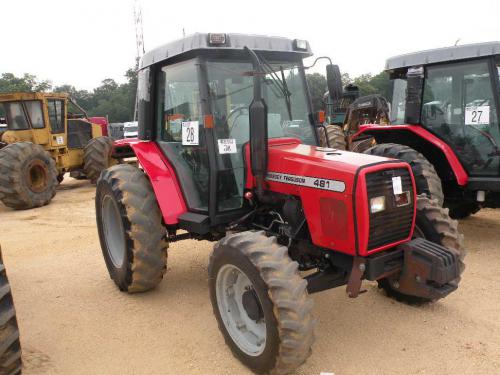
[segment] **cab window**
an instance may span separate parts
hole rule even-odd
[[[64,133],[65,129],[64,128],[65,124],[64,123],[64,100],[57,100],[51,99],[47,101],[48,112],[51,129],[53,134]]]
[[[396,125],[405,124],[405,112],[406,104],[407,86],[407,82],[406,78],[398,78],[393,80],[393,95],[391,105],[391,113],[390,122]]]
[[[45,127],[44,121],[41,101],[37,100],[31,101],[25,101],[24,104],[32,126],[32,128],[36,129],[40,129]]]
[[[3,103],[5,111],[7,121],[8,129],[11,130],[25,130],[29,129],[29,125],[21,102],[7,102]]]
[[[442,138],[455,149],[465,167],[471,175],[497,175],[499,168],[499,157],[498,146],[500,142],[500,136],[496,105],[494,98],[488,60],[478,60],[470,62],[458,63],[430,66],[426,68],[426,76],[423,95],[422,116],[422,124]]]

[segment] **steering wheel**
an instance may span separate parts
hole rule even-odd
[[[237,118],[243,114],[243,110],[247,109],[248,107],[243,105],[239,105],[241,106],[238,106],[232,110],[231,110],[226,119],[226,121],[225,125],[227,125],[228,127],[230,132],[232,131]],[[230,118],[236,114],[238,114],[234,119],[231,126],[229,126],[229,120],[232,119]]]

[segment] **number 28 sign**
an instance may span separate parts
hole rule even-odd
[[[191,121],[187,122],[182,122],[182,145],[199,145],[199,122],[197,121]]]

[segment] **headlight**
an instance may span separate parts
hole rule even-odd
[[[385,210],[386,207],[385,196],[378,196],[380,197],[375,197],[370,199],[370,212],[373,213],[381,212],[381,211]]]
[[[299,50],[307,51],[307,41],[305,40],[295,39],[294,42],[294,49]]]

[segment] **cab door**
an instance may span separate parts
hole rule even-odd
[[[47,115],[51,132],[50,137],[50,145],[55,148],[60,147],[65,147],[67,143],[66,134],[66,118],[65,114],[66,108],[66,101],[63,99],[55,99],[47,98]]]
[[[35,143],[43,146],[49,144],[49,126],[46,122],[44,118],[43,109],[43,104],[42,100],[23,100],[24,109],[29,119],[31,125],[33,141]]]
[[[485,177],[497,177],[500,173],[500,131],[498,113],[498,98],[496,92],[497,73],[491,59],[485,58],[470,61],[433,65],[426,67],[426,74],[424,87],[422,113],[422,124],[443,139],[452,147],[470,176]]]

